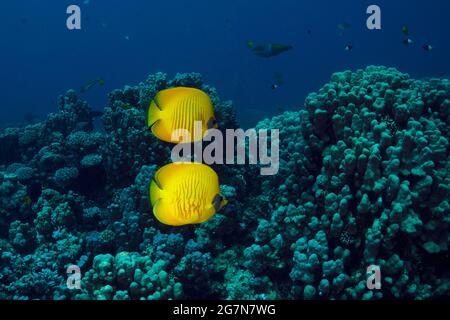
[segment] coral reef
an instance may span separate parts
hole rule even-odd
[[[178,74],[171,80],[161,73],[149,76],[144,82],[112,92],[102,118],[103,130],[94,129],[92,111],[72,90],[58,98],[58,111],[43,121],[21,128],[8,128],[0,131],[0,299],[260,299],[430,299],[450,296],[450,207],[449,203],[450,161],[449,131],[450,117],[450,81],[443,79],[417,81],[394,69],[371,66],[364,70],[335,73],[324,87],[307,97],[304,109],[261,121],[255,128],[280,129],[280,172],[273,176],[259,176],[255,166],[216,166],[229,205],[205,224],[177,228],[160,225],[152,215],[148,197],[148,183],[158,167],[169,162],[170,145],[153,138],[146,126],[146,109],[153,96],[161,89],[180,85],[201,88],[212,97],[221,129],[238,127],[232,103],[220,101],[216,90],[205,84],[199,74]],[[382,290],[369,290],[366,286],[368,265],[379,265],[382,273]],[[68,289],[66,267],[75,264],[81,268],[81,289]]]

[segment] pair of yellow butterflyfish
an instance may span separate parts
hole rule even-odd
[[[220,193],[219,178],[215,171],[207,165],[191,162],[181,162],[173,163],[164,166],[157,171],[150,184],[150,199],[155,217],[163,224],[177,226],[202,223],[208,220],[228,202]],[[179,143],[194,142],[198,139],[202,139],[206,131],[217,126],[215,118],[213,105],[209,96],[199,89],[183,87],[177,87],[159,91],[151,102],[148,111],[148,126],[157,138],[166,142]],[[183,141],[172,138],[172,133],[182,128],[191,134],[189,138]],[[195,121],[202,123],[201,137],[195,136]]]

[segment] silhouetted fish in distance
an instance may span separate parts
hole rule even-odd
[[[277,56],[285,52],[289,51],[293,49],[293,46],[289,45],[279,44],[274,43],[260,44],[256,44],[252,41],[248,41],[247,46],[255,55],[260,57],[269,58]]]

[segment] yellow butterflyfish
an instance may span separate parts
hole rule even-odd
[[[216,128],[217,126],[212,102],[209,96],[204,92],[195,88],[179,87],[159,91],[150,104],[148,111],[148,126],[156,137],[163,141],[175,143],[181,143],[194,142],[203,139],[205,132],[209,129]],[[178,129],[187,130],[189,134],[184,136],[175,135],[172,141],[172,135]],[[196,122],[201,123],[201,130],[196,130]]]
[[[163,224],[174,226],[178,226],[203,223],[208,220],[217,212],[228,203],[220,193],[219,180],[218,176],[215,171],[206,165],[198,163],[189,163],[172,163],[164,166],[157,171],[150,185],[150,198],[155,217]]]

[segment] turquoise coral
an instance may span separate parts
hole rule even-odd
[[[221,101],[216,90],[205,84],[199,74],[177,74],[173,80],[161,73],[149,76],[144,82],[112,92],[103,116],[104,132],[94,131],[90,107],[71,90],[58,99],[58,110],[43,121],[26,127],[0,130],[0,299],[178,299],[201,298],[242,299],[376,299],[388,298],[425,299],[450,296],[449,260],[450,224],[449,185],[449,162],[450,81],[441,79],[419,82],[392,68],[370,66],[363,70],[338,72],[319,91],[308,96],[303,109],[284,113],[258,123],[256,129],[280,129],[280,170],[278,175],[263,177],[251,166],[216,166],[223,185],[221,190],[231,203],[208,222],[196,227],[172,228],[158,224],[152,216],[148,198],[148,183],[158,167],[168,161],[170,146],[155,139],[145,126],[145,109],[158,90],[180,85],[200,88],[210,94],[218,114],[220,129],[239,127],[232,103]],[[366,267],[372,264],[379,265],[383,275],[383,289],[375,293],[366,288]],[[82,273],[82,288],[70,291],[65,285],[66,267],[71,264],[80,265]],[[36,200],[27,199],[29,188],[37,184],[43,188]]]

